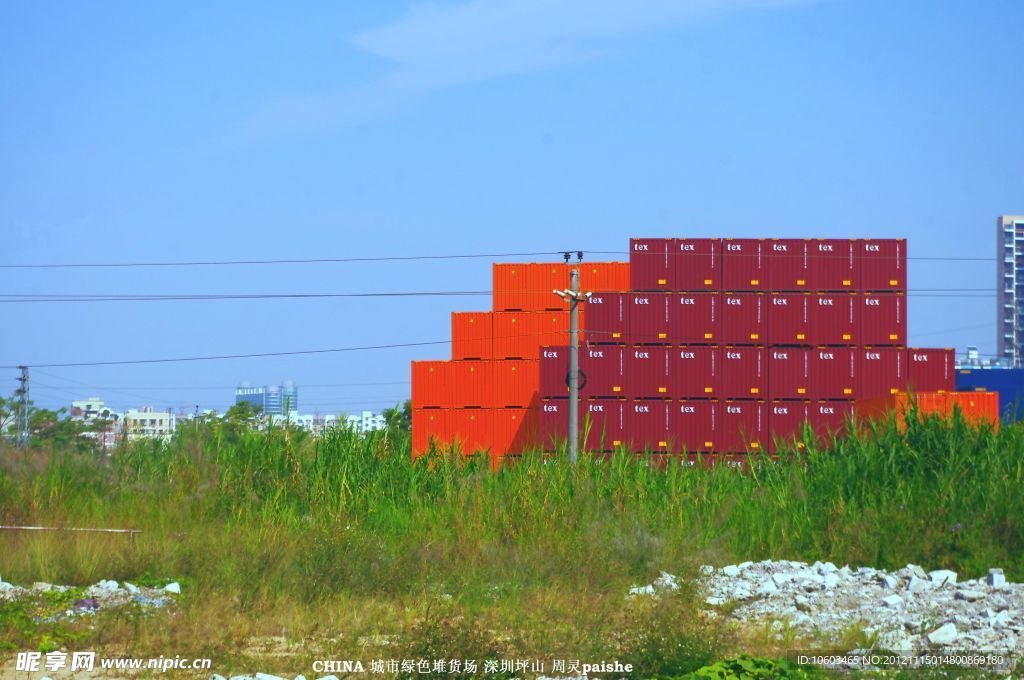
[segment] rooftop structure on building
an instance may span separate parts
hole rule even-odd
[[[999,357],[1006,360],[1012,368],[1024,366],[1024,216],[1003,215],[997,218],[997,331],[997,352]]]
[[[235,403],[248,402],[265,414],[272,415],[284,416],[293,411],[298,411],[298,393],[296,384],[291,381],[286,381],[280,385],[274,386],[255,386],[247,382],[235,389]]]

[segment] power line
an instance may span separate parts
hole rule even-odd
[[[342,293],[292,293],[270,294],[160,294],[142,295],[118,294],[0,294],[0,303],[102,302],[131,301],[184,301],[229,300],[284,299],[355,298],[445,297],[492,296],[492,291],[425,291],[421,292]]]
[[[112,386],[96,385],[85,383],[78,383],[92,389],[113,391],[122,390],[148,390],[171,391],[220,391],[237,389],[238,385],[204,386]],[[314,384],[301,384],[302,390],[322,388],[380,386],[409,385],[411,381],[356,382],[352,383]],[[70,379],[39,371],[39,373],[53,377],[59,377],[66,380]]]
[[[296,264],[327,264],[369,262],[416,261],[520,257],[527,257],[561,255],[565,252],[576,252],[578,249],[562,249],[564,250],[508,253],[466,254],[367,257],[246,260],[167,261],[163,262],[152,261],[113,263],[48,263],[26,264],[0,264],[0,269],[42,269],[65,268],[112,268],[159,267],[226,266]]]

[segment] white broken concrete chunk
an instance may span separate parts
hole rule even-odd
[[[928,573],[928,577],[934,584],[939,586],[946,585],[955,585],[957,582],[957,573],[953,571],[943,569],[941,570],[936,570]]]
[[[928,641],[934,645],[949,645],[957,639],[958,635],[958,631],[954,623],[947,623],[927,635]]]

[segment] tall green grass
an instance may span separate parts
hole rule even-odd
[[[285,428],[255,433],[217,426],[182,430],[171,443],[134,443],[107,456],[58,451],[0,452],[0,519],[1,523],[138,528],[143,532],[133,543],[114,537],[0,535],[0,573],[7,581],[86,584],[101,579],[177,578],[185,583],[189,601],[227,601],[240,613],[357,602],[383,620],[399,621],[413,603],[444,602],[474,616],[490,615],[538,644],[561,640],[567,649],[598,648],[630,584],[650,581],[661,570],[693,576],[699,563],[783,558],[893,568],[912,562],[931,568],[948,567],[976,577],[992,566],[1004,567],[1010,580],[1024,578],[1024,428],[973,428],[957,416],[951,421],[910,418],[906,433],[890,420],[819,450],[808,436],[806,452],[783,454],[781,463],[755,460],[747,473],[720,466],[709,470],[673,464],[659,470],[644,456],[625,455],[568,466],[563,456],[525,455],[518,464],[492,474],[485,459],[434,457],[412,462],[408,435],[392,430],[362,436],[339,429],[318,440]],[[367,619],[365,631],[388,632]],[[410,625],[427,625],[418,613]]]

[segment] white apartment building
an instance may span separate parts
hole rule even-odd
[[[71,404],[70,416],[71,420],[83,423],[94,427],[93,431],[87,432],[82,436],[95,440],[98,445],[104,448],[110,448],[116,445],[117,431],[121,421],[121,414],[109,409],[100,397],[90,397],[82,400],[73,400]],[[106,425],[101,430],[97,427],[101,422]]]
[[[122,429],[130,440],[157,437],[168,440],[173,433],[176,425],[176,417],[172,412],[156,411],[150,406],[146,406],[139,410],[131,409],[124,414]]]
[[[357,432],[363,433],[372,431],[385,429],[386,425],[386,420],[382,414],[375,414],[369,411],[363,411],[361,415],[348,415],[345,419],[347,425]]]

